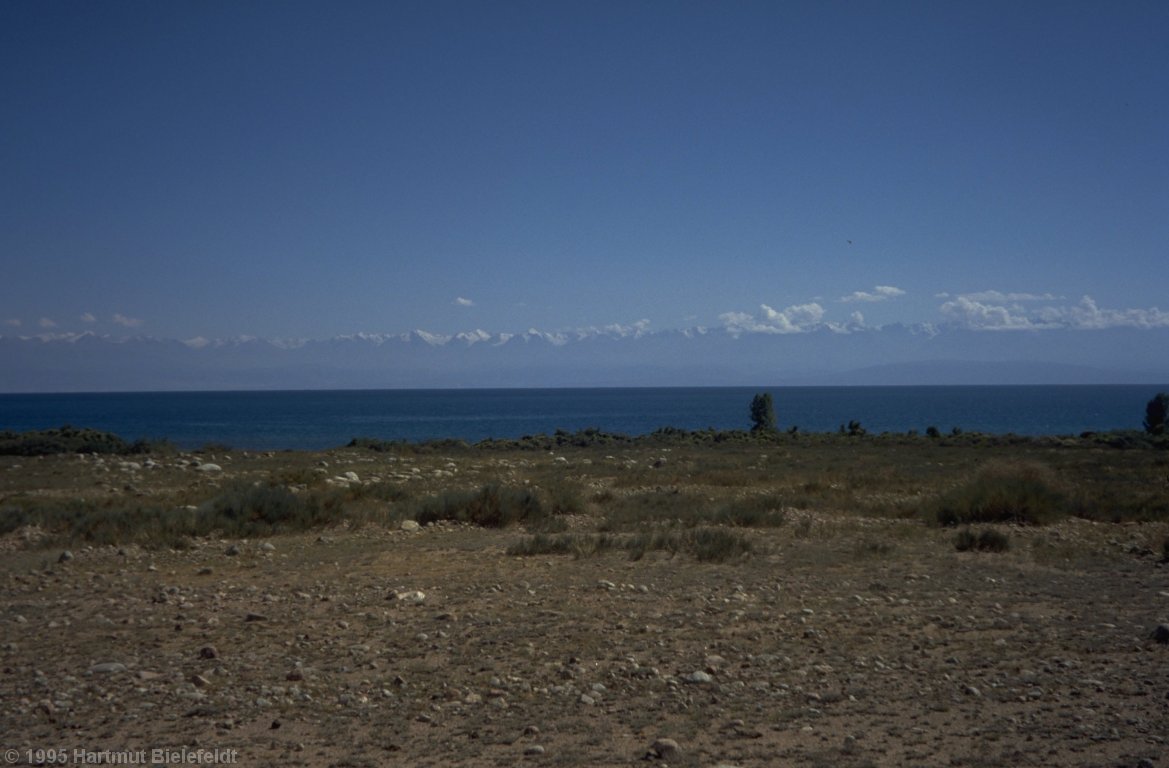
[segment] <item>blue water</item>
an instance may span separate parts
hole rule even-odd
[[[855,418],[870,432],[921,430],[933,425],[945,432],[956,426],[968,431],[1030,435],[1077,434],[1085,430],[1140,429],[1146,404],[1160,389],[1152,386],[916,386],[912,387],[841,387],[413,390],[52,394],[0,394],[0,430],[44,429],[69,424],[114,432],[129,440],[166,438],[183,448],[197,448],[211,442],[252,450],[322,449],[340,446],[357,436],[394,440],[514,438],[524,435],[592,427],[636,436],[666,426],[693,429],[749,429],[749,405],[755,391],[772,392],[781,429],[796,425],[803,431],[831,431]]]

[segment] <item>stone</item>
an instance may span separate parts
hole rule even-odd
[[[119,662],[106,662],[95,664],[89,668],[89,673],[100,674],[111,674],[126,671],[126,666]]]
[[[714,679],[712,675],[704,671],[696,671],[682,676],[683,682],[694,684],[708,684],[713,683]]]
[[[1156,642],[1162,644],[1169,644],[1169,624],[1161,624],[1156,627],[1151,634],[1151,638]]]
[[[400,525],[400,530],[407,532],[416,532],[421,530],[421,525],[415,520],[403,520]]]
[[[198,653],[200,659],[214,659],[219,658],[219,654],[216,648],[211,645],[201,647]]]
[[[72,552],[68,550],[66,550],[60,553],[58,560],[59,563],[65,563],[75,558]]]
[[[202,463],[195,467],[195,471],[207,473],[221,472],[223,468],[219,465],[214,463]]]
[[[228,556],[236,556],[240,554],[240,549],[237,545],[233,543],[226,548],[224,554]]]
[[[682,751],[677,741],[670,738],[658,738],[651,745],[650,750],[657,758],[665,760],[675,759],[681,755]]]
[[[407,604],[420,604],[425,601],[426,597],[424,592],[417,590],[410,590],[393,593],[392,597],[399,602]]]
[[[535,745],[530,745],[524,748],[523,753],[526,756],[539,756],[545,754],[545,749],[542,745],[534,744]]]
[[[269,542],[264,542],[259,547],[261,551],[266,552],[274,552],[276,549],[275,545],[274,545]]]

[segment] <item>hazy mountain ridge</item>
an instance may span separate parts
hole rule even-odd
[[[447,336],[418,330],[397,334],[361,333],[316,340],[271,340],[254,337],[178,340],[138,336],[122,338],[87,333],[32,336],[0,336],[0,392],[60,391],[434,387],[623,386],[798,384],[955,384],[1152,383],[1169,381],[1169,364],[1149,353],[1169,343],[1169,329],[1116,328],[1100,330],[980,331],[951,326],[888,326],[843,332],[825,326],[799,333],[733,333],[724,328],[650,331],[642,324],[567,332],[490,333],[479,329]]]

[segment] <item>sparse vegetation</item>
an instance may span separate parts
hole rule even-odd
[[[626,551],[631,560],[641,560],[652,552],[666,552],[673,556],[684,554],[704,563],[723,563],[750,555],[755,549],[750,539],[741,532],[716,527],[699,527],[682,530],[662,530],[623,535],[578,533],[553,536],[540,533],[526,538],[508,547],[508,554],[515,556],[554,555],[571,555],[577,558],[595,556],[614,550]]]
[[[1080,724],[1050,710],[1051,697],[1090,691],[1093,708],[1111,715],[1092,724],[1121,730],[1121,738],[1095,743],[1121,763],[1148,720],[1148,686],[1084,686],[1084,679],[1139,681],[1148,676],[1149,654],[1131,652],[1151,625],[1148,596],[1169,557],[1166,437],[1138,431],[1047,437],[665,430],[625,441],[596,430],[534,437],[487,447],[451,445],[352,447],[319,452],[0,457],[0,546],[8,568],[3,613],[14,628],[5,663],[38,672],[52,684],[40,705],[39,675],[23,674],[7,730],[49,741],[61,729],[45,715],[121,729],[110,738],[174,743],[211,723],[184,697],[165,693],[179,683],[233,723],[295,721],[311,765],[385,761],[426,762],[437,743],[451,764],[531,762],[521,752],[538,741],[520,734],[528,722],[550,735],[547,760],[568,765],[638,759],[657,734],[682,734],[682,763],[785,754],[815,764],[839,763],[843,752],[812,737],[793,752],[790,725],[847,734],[877,680],[889,727],[866,728],[863,757],[919,763],[929,745],[902,736],[936,716],[940,705],[965,715],[1030,718],[1043,741],[1001,733],[1002,749],[983,761],[1075,764],[1085,743]],[[1036,645],[1019,638],[1058,639],[1060,659],[1033,689]],[[957,762],[979,762],[986,741],[938,732]],[[1074,515],[1104,522],[1036,528],[979,522],[974,517],[1028,522]],[[606,716],[645,730],[615,758]],[[502,722],[518,740],[466,738]],[[942,506],[972,521],[939,528]],[[201,649],[215,645],[224,661],[205,661]],[[704,700],[717,697],[719,716],[711,721]],[[266,745],[245,754],[262,764]],[[110,705],[133,718],[108,719]]]
[[[1068,514],[1070,510],[1070,502],[1054,473],[1046,466],[1036,463],[993,463],[984,467],[972,480],[945,494],[932,504],[933,517],[940,524],[946,526],[974,523],[1009,523],[1039,525],[1051,522]]]
[[[976,534],[971,529],[965,528],[956,535],[954,545],[958,551],[971,551],[1004,552],[1010,549],[1009,535],[992,529],[986,529]]]

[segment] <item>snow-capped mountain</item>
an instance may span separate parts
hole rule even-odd
[[[325,339],[193,338],[184,341],[143,336],[115,337],[90,333],[0,337],[0,392],[143,390],[435,387],[647,386],[701,386],[769,384],[1152,383],[1169,381],[1169,363],[1162,353],[1169,341],[1168,328],[1127,328],[991,332],[955,326],[891,326],[850,329],[820,325],[789,333],[761,333],[721,327],[652,331],[641,323],[557,332],[534,330],[502,334],[479,329],[447,335],[418,330],[402,333],[358,333]]]

